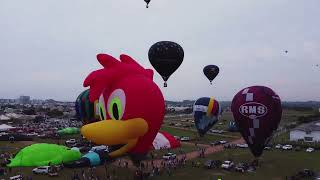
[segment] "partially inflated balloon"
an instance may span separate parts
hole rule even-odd
[[[38,144],[33,144],[24,148],[18,152],[16,156],[12,159],[11,158],[11,163],[7,165],[8,167],[37,166],[57,165],[62,163],[65,162],[71,162],[77,160],[81,158],[81,154],[79,151],[71,150],[71,149],[67,147],[54,144],[51,144],[42,143]]]
[[[176,71],[183,61],[184,56],[184,52],[182,47],[178,44],[174,42],[168,41],[160,41],[151,46],[148,53],[149,60],[152,65],[155,69],[162,77],[165,82],[165,88],[166,86],[166,82],[172,74]]]
[[[96,107],[98,102],[98,101],[91,103],[89,99],[89,89],[88,89],[84,91],[77,97],[75,107],[76,105],[76,115],[78,120],[83,122],[83,124],[86,124],[98,121],[100,120],[99,117],[99,111],[97,111],[98,108]]]
[[[215,65],[208,65],[204,67],[203,71],[206,77],[209,79],[210,83],[212,83],[213,79],[218,75],[219,71],[219,67]]]
[[[195,123],[197,129],[200,136],[204,136],[207,132],[218,120],[221,113],[221,109],[219,104],[217,100],[215,100],[212,96],[211,98],[207,97],[202,97],[197,100],[194,104],[193,108]]]
[[[282,113],[281,101],[278,95],[271,89],[267,87],[261,86],[253,86],[244,89],[237,93],[233,99],[231,109],[238,128],[250,148],[251,151],[255,157],[261,156],[265,146],[270,140],[272,136],[272,132],[276,130],[281,119]]]

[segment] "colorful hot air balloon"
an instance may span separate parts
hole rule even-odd
[[[211,85],[213,80],[218,74],[219,72],[219,67],[215,65],[208,65],[204,67],[203,72],[208,79],[209,79],[210,83]]]
[[[110,152],[106,153],[113,158],[128,154],[135,161],[142,159],[148,152],[163,122],[165,110],[164,98],[159,88],[153,81],[153,71],[145,68],[138,64],[134,59],[127,55],[121,54],[119,60],[107,54],[98,54],[97,59],[104,68],[94,71],[88,75],[84,82],[85,87],[90,86],[89,99],[90,103],[98,102],[97,106],[101,121],[84,125],[81,129],[81,132],[84,137],[96,144],[105,145],[109,147]]]
[[[78,120],[83,122],[83,124],[86,124],[98,121],[100,120],[99,115],[99,111],[97,111],[98,107],[97,109],[98,100],[93,103],[92,104],[89,100],[89,89],[88,89],[84,91],[77,97],[75,106],[76,108],[76,115]]]
[[[205,135],[210,128],[217,122],[219,118],[221,113],[221,109],[219,104],[217,100],[215,100],[212,96],[211,98],[207,97],[202,97],[197,100],[194,104],[193,108],[195,123],[197,129],[199,134],[201,137]]]
[[[166,82],[172,74],[176,71],[183,61],[184,56],[184,52],[182,47],[178,44],[174,42],[168,41],[160,41],[151,46],[148,53],[149,60],[152,65],[155,69],[162,77],[165,82],[164,85],[165,88],[167,86]]]
[[[231,107],[232,112],[238,128],[250,148],[251,151],[255,157],[261,156],[265,146],[270,140],[272,136],[272,132],[276,130],[281,119],[282,113],[281,101],[278,95],[271,89],[267,87],[261,86],[252,86],[244,89],[237,93],[233,99]]]

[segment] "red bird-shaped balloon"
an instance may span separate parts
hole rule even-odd
[[[100,116],[101,121],[85,125],[81,129],[81,133],[88,139],[97,144],[103,144],[108,146],[111,151],[109,154],[112,158],[127,153],[131,155],[142,155],[147,153],[163,121],[165,109],[164,98],[159,88],[153,81],[153,71],[149,69],[145,69],[129,56],[125,55],[120,55],[120,61],[109,55],[105,54],[98,54],[97,59],[104,68],[93,72],[84,80],[84,87],[90,86],[89,96],[90,102],[98,101],[97,106]]]

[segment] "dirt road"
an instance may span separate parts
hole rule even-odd
[[[199,144],[196,146],[203,147],[207,150],[205,150],[205,155],[209,155],[215,153],[223,151],[224,149],[223,145],[213,146],[211,146],[203,144]],[[193,152],[186,153],[186,159],[189,160],[199,157],[199,152],[197,151],[191,151]],[[136,168],[133,164],[131,160],[123,159],[118,159],[121,161],[121,165],[123,165],[126,160],[128,163],[128,167],[131,168],[135,169]],[[227,144],[241,144],[246,142],[241,138],[242,139],[238,139]],[[159,166],[161,165],[162,159],[155,159],[157,160],[153,160],[154,165]],[[113,165],[118,166],[119,162],[120,161],[117,161],[113,163]],[[185,155],[181,154],[176,157],[180,159]],[[142,161],[145,163],[149,163],[149,165],[151,161],[149,160],[147,161]],[[193,145],[195,144],[193,143],[187,143]]]

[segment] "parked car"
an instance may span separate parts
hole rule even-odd
[[[236,148],[237,147],[236,144],[224,144],[224,148],[227,149],[232,148]]]
[[[163,159],[167,160],[174,159],[176,158],[176,154],[172,153],[168,153],[164,155],[163,158]]]
[[[224,140],[220,140],[220,142],[219,140],[220,144],[226,144],[228,142]]]
[[[38,174],[48,174],[49,172],[50,166],[40,166],[42,167],[38,167],[32,170],[33,173]]]
[[[293,146],[291,145],[286,145],[282,146],[282,149],[285,150],[292,150],[293,148]]]
[[[21,175],[15,175],[17,176],[13,176],[8,179],[12,180],[23,180],[23,176]]]
[[[34,132],[26,134],[28,136],[37,136],[39,134],[37,133]]]
[[[256,170],[257,169],[253,166],[249,166],[247,170],[247,172],[255,172]]]
[[[204,167],[208,169],[212,169],[214,166],[213,160],[209,160],[204,163]]]
[[[8,135],[10,134],[6,132],[0,132],[0,136],[5,135],[3,136]]]
[[[306,149],[306,152],[311,152],[309,153],[314,152],[315,149],[310,147]]]
[[[271,150],[273,148],[269,146],[265,146],[264,149],[265,150]]]
[[[231,161],[224,161],[221,166],[221,168],[228,170],[230,170],[234,167],[234,163]]]
[[[313,171],[309,169],[305,169],[303,170],[298,172],[299,175],[303,177],[313,177],[315,175],[314,171]]]
[[[204,163],[205,168],[209,169],[213,168],[217,168],[221,166],[222,162],[219,160],[209,160]]]
[[[89,152],[105,151],[108,151],[108,146],[102,145],[98,146],[95,146],[91,148]]]
[[[215,129],[210,131],[213,133],[221,134],[225,132],[224,130],[217,130]]]
[[[76,143],[76,140],[74,139],[70,139],[66,141],[66,144],[72,144]]]
[[[248,144],[237,144],[236,146],[240,148],[248,148]]]
[[[182,137],[181,136],[180,141],[190,141],[190,137]]]
[[[213,146],[220,145],[220,141],[217,141],[210,143],[210,145],[215,145]]]
[[[240,163],[235,166],[235,171],[244,173],[248,168],[248,164],[244,163]]]
[[[277,149],[281,149],[282,147],[282,145],[280,144],[278,144],[274,147]]]

